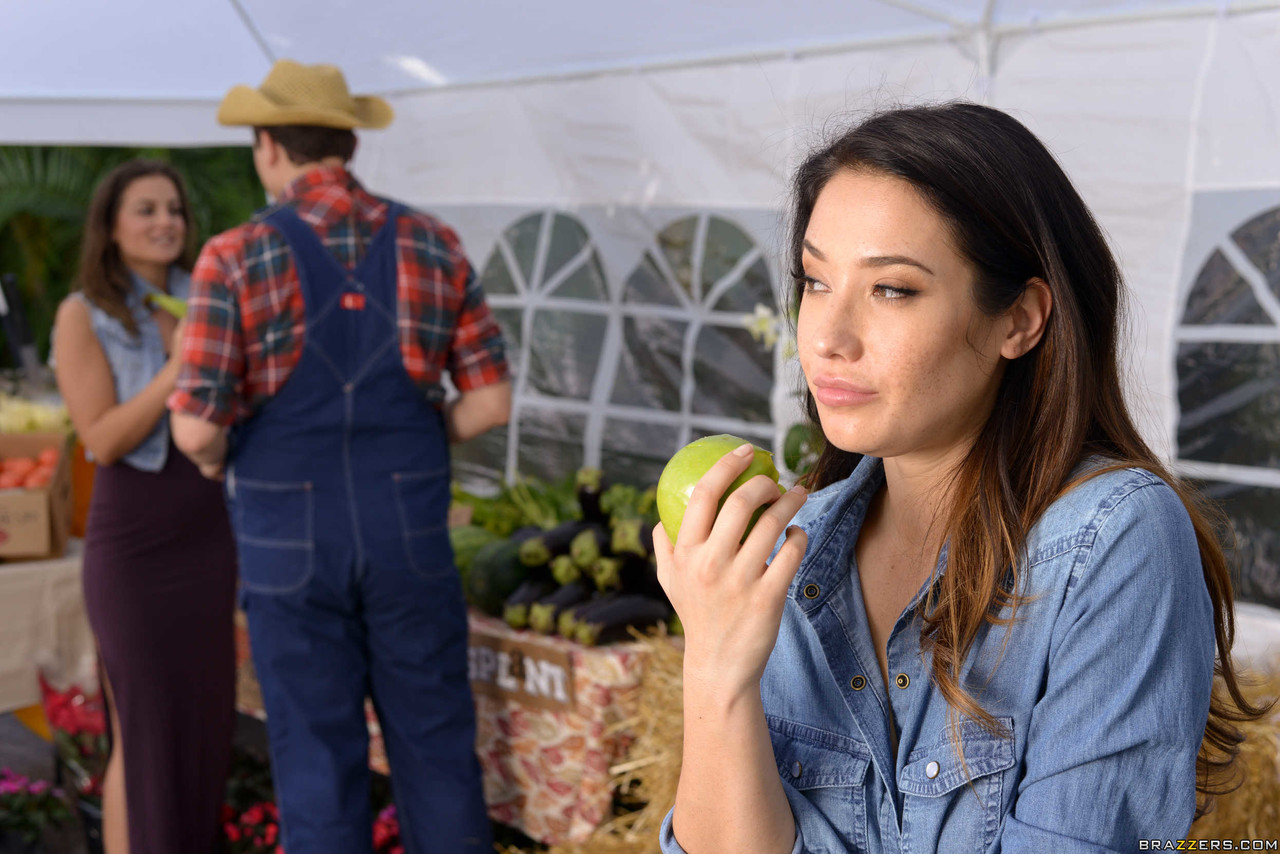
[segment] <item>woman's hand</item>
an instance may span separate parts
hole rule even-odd
[[[185,329],[187,319],[183,318],[177,320],[172,329],[166,341],[166,353],[171,361],[176,362],[180,360],[182,339]]]
[[[717,514],[718,505],[726,489],[748,468],[754,454],[748,443],[719,459],[695,485],[674,546],[659,524],[654,536],[659,579],[679,617],[685,634],[685,678],[701,681],[706,688],[728,697],[756,691],[766,663],[776,641],[786,595],[806,550],[807,535],[797,527],[787,531],[786,541],[771,562],[767,561],[775,543],[806,499],[806,491],[798,486],[779,497],[777,483],[763,475],[753,478],[732,493]],[[760,517],[744,543],[743,535],[753,514],[762,505],[771,505]]]

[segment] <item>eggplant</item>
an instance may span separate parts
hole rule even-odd
[[[579,622],[588,616],[592,611],[617,598],[619,594],[614,591],[603,592],[595,592],[590,597],[562,610],[558,618],[556,630],[563,637],[573,639]]]
[[[565,584],[531,604],[529,608],[529,627],[538,632],[545,634],[551,634],[557,627],[557,620],[562,610],[578,602],[585,600],[590,594],[590,588],[584,578],[569,584]]]
[[[577,566],[569,555],[560,555],[551,561],[550,568],[553,579],[559,584],[564,585],[571,584],[582,578],[583,572],[581,567]]]
[[[530,606],[556,589],[556,585],[548,579],[542,578],[530,578],[523,583],[505,600],[502,615],[505,622],[513,628],[520,629],[528,626]]]
[[[548,531],[540,531],[538,535],[525,540],[521,545],[520,554],[520,561],[528,566],[544,565],[559,555],[568,554],[574,537],[586,527],[586,523],[582,521],[568,521]]]
[[[545,530],[535,525],[526,525],[514,530],[507,539],[512,542],[520,544],[533,537],[538,536]]]
[[[585,569],[589,567],[598,558],[609,554],[611,538],[604,526],[596,523],[590,523],[574,537],[570,547],[570,554],[575,564]]]
[[[645,558],[649,558],[653,553],[653,546],[652,529],[639,517],[619,518],[613,520],[610,547],[614,555],[630,554]]]
[[[626,554],[617,557],[601,558],[593,564],[589,571],[598,589],[603,591],[612,589],[627,593],[642,594],[665,600],[665,594],[662,590],[657,578],[655,564],[648,559],[631,554]]]
[[[601,507],[600,500],[603,489],[603,473],[599,468],[583,467],[578,470],[575,480],[576,495],[581,511],[583,521],[591,523],[605,524],[608,518]]]
[[[667,620],[671,612],[670,606],[661,600],[638,594],[625,594],[615,598],[608,604],[592,611],[578,623],[575,633],[575,639],[585,645],[605,644],[630,638],[629,629],[644,630]]]

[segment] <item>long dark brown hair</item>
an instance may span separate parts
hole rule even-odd
[[[1231,768],[1244,737],[1234,723],[1255,719],[1268,709],[1251,705],[1242,692],[1230,657],[1235,623],[1229,565],[1217,532],[1224,530],[1222,515],[1161,463],[1137,431],[1124,400],[1117,355],[1123,292],[1120,272],[1098,224],[1052,155],[1022,123],[1000,111],[968,102],[885,111],[855,126],[807,157],[795,175],[788,249],[796,307],[803,292],[802,243],[817,197],[830,178],[844,169],[891,176],[909,182],[949,225],[956,248],[975,270],[975,302],[986,315],[997,316],[1012,306],[1033,278],[1047,282],[1054,302],[1042,340],[1029,354],[1007,363],[994,406],[972,447],[951,475],[951,493],[973,499],[952,502],[938,521],[948,544],[948,563],[924,620],[923,643],[933,656],[932,677],[953,711],[997,731],[997,723],[960,684],[961,667],[984,623],[1008,623],[1000,612],[1017,609],[1018,566],[1030,529],[1048,507],[1069,488],[1072,471],[1083,459],[1099,455],[1108,465],[1087,475],[1136,466],[1158,475],[1178,493],[1194,525],[1207,589],[1212,600],[1217,651],[1215,671],[1227,693],[1214,692],[1197,766],[1197,816],[1207,809],[1214,795],[1232,789]],[[804,485],[815,490],[848,476],[859,458],[826,442]],[[819,417],[812,397],[806,392],[806,413],[815,427]]]
[[[191,270],[195,257],[194,229],[188,196],[182,178],[173,167],[160,161],[138,159],[128,161],[116,167],[101,180],[94,192],[85,223],[81,245],[77,282],[79,288],[91,302],[121,322],[132,335],[137,336],[139,331],[125,300],[133,288],[132,279],[113,237],[114,230],[125,190],[136,180],[153,175],[161,175],[171,180],[177,191],[186,227],[184,250],[175,263],[187,272]]]

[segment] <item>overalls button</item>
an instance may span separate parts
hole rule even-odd
[[[938,776],[940,767],[937,761],[931,761],[926,765],[925,774],[927,778],[932,779],[936,778]]]

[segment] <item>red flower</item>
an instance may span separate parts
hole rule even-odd
[[[228,839],[233,842],[240,840],[241,836],[240,828],[235,823],[227,823],[224,827],[224,831]]]

